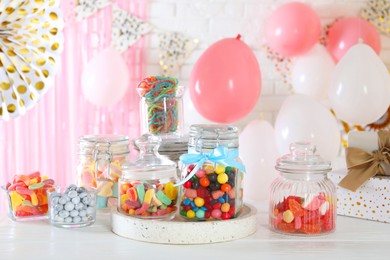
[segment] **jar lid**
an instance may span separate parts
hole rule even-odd
[[[229,125],[216,125],[198,124],[194,124],[196,125],[191,125],[190,129],[188,145],[196,148],[194,149],[199,150],[198,148],[212,149],[217,147],[221,145],[227,146],[229,148],[238,148],[238,127]]]
[[[122,165],[122,176],[125,178],[131,178],[139,180],[160,178],[167,177],[176,176],[177,171],[176,167],[176,163],[159,154],[158,151],[159,146],[161,143],[161,138],[150,134],[145,134],[138,138],[134,142],[140,152],[138,156],[129,162]]]
[[[281,172],[294,173],[318,173],[327,172],[331,171],[331,162],[324,160],[320,155],[315,154],[316,150],[316,146],[312,144],[305,142],[298,142],[290,144],[290,154],[287,154],[278,159],[275,168]]]
[[[87,154],[85,155],[96,153],[109,151],[113,154],[125,154],[130,152],[129,147],[129,137],[124,135],[86,135],[79,138],[79,153],[82,154]]]

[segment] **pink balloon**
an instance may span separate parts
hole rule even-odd
[[[354,45],[358,44],[360,38],[364,44],[369,45],[379,55],[381,48],[381,44],[380,37],[374,26],[368,22],[360,18],[356,17],[350,17],[348,18],[344,18],[337,21],[330,27],[327,40],[327,48],[330,53],[335,61],[338,62],[349,49]]]
[[[293,2],[282,5],[273,12],[267,22],[265,30],[265,37],[270,47],[275,51],[284,56],[295,56],[304,53],[313,47],[314,44],[319,41],[320,33],[320,21],[318,16],[312,8],[303,3]]]
[[[227,38],[219,41],[210,46],[201,56],[195,65],[192,71],[189,84],[190,90],[190,96],[197,111],[208,120],[220,123],[231,123],[241,119],[249,113],[255,105],[260,95],[261,89],[261,75],[259,65],[255,56],[251,50],[245,43],[238,38]]]

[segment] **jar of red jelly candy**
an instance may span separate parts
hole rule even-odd
[[[233,126],[217,125],[192,125],[190,129],[188,153],[181,156],[180,160],[183,165],[182,178],[183,191],[180,201],[180,215],[186,219],[191,221],[206,220],[226,220],[237,217],[242,210],[243,206],[243,172],[246,170],[239,157],[238,150],[239,145],[238,132],[238,128]]]
[[[95,188],[97,189],[97,208],[105,208],[111,204],[116,205],[116,201],[118,186],[118,181],[122,174],[122,165],[129,161],[129,156],[130,152],[129,147],[129,139],[127,136],[119,135],[87,135],[80,138],[78,143],[79,155],[79,160],[77,168],[78,180],[77,185],[88,189]]]
[[[118,211],[123,214],[133,217],[148,219],[173,219],[177,210],[177,201],[179,188],[175,186],[178,180],[178,173],[175,162],[169,160],[158,154],[158,148],[161,142],[161,138],[150,134],[145,134],[134,141],[140,152],[139,156],[123,166],[123,173],[119,181],[118,198]]]
[[[154,135],[158,135],[165,139],[180,135],[183,127],[183,108],[182,97],[184,89],[182,86],[178,86],[177,78],[157,76],[151,76],[141,81],[137,88],[138,94],[141,96],[140,107],[141,133],[149,133]]]
[[[301,235],[314,235],[332,232],[335,228],[336,212],[336,188],[332,181],[327,177],[327,173],[332,170],[330,162],[323,160],[319,155],[315,154],[316,147],[309,143],[295,143],[290,145],[290,153],[278,159],[276,164],[276,168],[281,175],[272,183],[270,193],[270,200],[269,221],[272,230],[282,233]]]

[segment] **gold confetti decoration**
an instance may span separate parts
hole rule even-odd
[[[360,16],[374,25],[379,31],[388,35],[390,35],[390,1],[388,0],[370,0],[368,1],[367,1],[365,6],[360,10]]]
[[[111,4],[111,0],[77,0],[76,5],[76,18],[79,20],[86,18],[92,15],[101,9],[102,9]]]
[[[1,109],[0,120],[7,120],[24,114],[26,110],[32,108],[43,94],[45,93],[52,84],[54,76],[58,69],[60,54],[63,48],[63,39],[62,30],[64,25],[59,8],[59,4],[60,0],[44,1],[30,1],[11,0],[7,1],[0,1],[0,85]],[[53,44],[57,44],[55,49],[50,48]]]
[[[125,51],[137,41],[145,34],[151,31],[153,27],[147,23],[140,19],[132,15],[126,11],[120,8],[115,5],[113,9],[112,34],[112,44],[114,48],[121,52]]]
[[[163,75],[170,75],[174,76],[178,71],[184,63],[185,61],[191,54],[198,44],[199,40],[195,38],[191,38],[177,32],[165,32],[159,34],[159,57],[160,59],[159,64],[161,67]]]

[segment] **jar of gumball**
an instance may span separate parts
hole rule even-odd
[[[238,150],[239,146],[238,128],[233,126],[219,125],[192,125],[190,129],[188,148],[188,154],[182,155],[180,159],[183,166],[181,183],[184,187],[180,201],[180,215],[186,219],[191,221],[214,220],[226,220],[234,218],[238,216],[242,210],[243,206],[243,175],[245,168],[240,159]]]
[[[119,135],[89,135],[80,137],[78,145],[78,157],[79,157],[77,169],[77,185],[88,189],[95,188],[97,191],[97,208],[104,208],[110,205],[116,205],[116,201],[118,186],[118,181],[122,173],[122,168],[123,164],[129,161],[130,150],[129,149],[129,139],[127,136]]]
[[[118,211],[130,217],[135,217],[145,219],[170,219],[174,218],[177,208],[178,196],[179,188],[175,186],[178,180],[178,173],[175,162],[169,160],[162,156],[158,152],[158,148],[161,142],[161,138],[150,134],[145,134],[134,141],[140,152],[138,156],[123,166],[123,173],[119,181],[118,198]]]
[[[158,135],[163,138],[175,138],[180,135],[183,127],[183,104],[182,97],[184,89],[182,86],[178,86],[178,82],[176,78],[157,76],[152,76],[141,81],[137,88],[138,93],[141,97],[140,104],[140,113],[141,133],[149,133],[154,135]]]
[[[309,143],[294,143],[290,145],[290,153],[278,159],[276,164],[276,168],[279,172],[279,176],[273,183],[270,190],[269,219],[269,223],[272,230],[280,233],[298,235],[315,235],[328,233],[334,231],[336,222],[336,188],[332,181],[327,177],[327,173],[331,171],[331,166],[330,162],[323,159],[315,153],[316,147]]]

